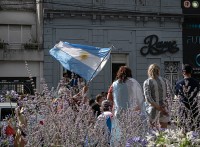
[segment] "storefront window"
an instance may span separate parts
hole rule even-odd
[[[27,77],[0,77],[0,94],[5,93],[7,91],[13,90],[17,92],[19,94],[34,94],[34,89],[36,86],[36,77],[33,77],[33,81],[32,81]]]

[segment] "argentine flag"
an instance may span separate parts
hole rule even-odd
[[[61,41],[53,47],[49,52],[52,56],[56,58],[62,65],[62,66],[68,70],[77,74],[83,78],[87,81],[89,81],[91,80],[101,71],[108,60],[110,56],[110,54],[111,48],[102,48],[90,46],[83,45],[77,44],[72,44],[67,42],[63,42]]]

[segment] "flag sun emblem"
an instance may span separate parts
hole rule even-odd
[[[82,60],[86,60],[89,56],[90,55],[86,52],[81,52],[80,55],[80,59]]]

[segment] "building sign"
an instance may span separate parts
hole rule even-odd
[[[188,22],[183,24],[183,63],[186,64],[186,63],[192,65],[193,67],[193,73],[195,77],[200,79],[200,23],[190,23]]]
[[[140,51],[140,53],[144,56],[149,55],[147,54],[157,55],[164,54],[166,52],[175,53],[179,51],[179,47],[178,49],[176,41],[159,41],[159,39],[157,35],[149,35],[151,36],[147,36],[144,40],[144,42],[145,46],[142,47]]]
[[[191,2],[187,0],[184,0],[183,3],[183,7],[186,8],[190,8],[191,6]]]
[[[184,14],[200,14],[200,0],[182,0],[181,2],[181,6]]]

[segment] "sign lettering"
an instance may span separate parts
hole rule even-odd
[[[156,35],[149,35],[151,36],[147,36],[144,40],[144,44],[146,44],[146,46],[143,46],[140,51],[140,53],[144,56],[149,55],[147,54],[158,55],[165,53],[166,52],[175,53],[179,51],[179,47],[178,49],[176,41],[159,41],[158,36]]]

